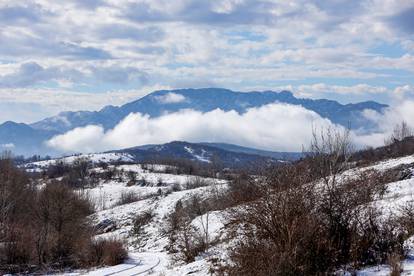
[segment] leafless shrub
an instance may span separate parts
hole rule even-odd
[[[137,184],[137,176],[136,172],[132,171],[128,171],[127,174],[127,180],[128,178],[127,186],[133,186]]]
[[[411,236],[414,235],[414,201],[412,200],[410,201],[409,201],[404,205],[399,208],[400,216],[398,217],[398,221],[402,228],[406,230],[407,232],[407,236]]]
[[[120,196],[120,197],[114,205],[114,206],[118,206],[132,203],[141,200],[142,198],[140,195],[133,191],[123,191]]]
[[[233,201],[234,204],[240,204],[244,202],[248,202],[253,200],[259,197],[258,190],[259,192],[258,184],[255,179],[250,176],[246,173],[242,173],[236,177],[231,181],[229,182],[228,199],[229,200]]]
[[[322,129],[318,134],[316,130],[313,131],[313,137],[309,149],[306,150],[307,154],[308,165],[310,166],[310,172],[312,172],[312,176],[319,179],[323,179],[326,185],[330,183],[336,183],[336,177],[342,172],[348,169],[348,162],[352,155],[354,148],[350,139],[350,129],[343,130],[339,130],[332,128],[328,128],[326,129]]]
[[[175,183],[171,185],[171,189],[173,192],[177,192],[182,190],[182,186],[178,183]]]
[[[403,269],[401,262],[401,255],[397,254],[394,253],[394,254],[389,255],[388,259],[388,263],[391,269],[390,276],[400,276]]]
[[[128,256],[128,255],[123,242],[117,239],[100,239],[94,242],[93,242],[90,255],[90,260],[94,266],[100,266],[104,265],[109,266],[113,266],[122,263]]]
[[[207,180],[203,178],[199,177],[191,177],[190,179],[189,177],[184,185],[186,189],[194,189],[202,187],[209,186],[210,184],[211,183]]]
[[[138,215],[134,218],[133,223],[132,234],[135,236],[139,237],[141,234],[144,226],[146,225],[153,219],[154,215],[154,214],[152,210],[148,210]]]
[[[169,252],[173,254],[173,259],[178,262],[184,262],[189,263],[194,261],[196,256],[205,251],[207,247],[205,243],[202,235],[191,223],[192,219],[183,205],[181,201],[178,201],[175,207],[175,210],[171,213],[167,219],[167,227],[166,231],[169,239],[169,243],[168,248]]]

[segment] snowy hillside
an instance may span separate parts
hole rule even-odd
[[[94,225],[105,225],[96,239],[114,237],[123,239],[127,242],[129,251],[129,260],[124,264],[113,267],[102,268],[89,271],[71,271],[70,275],[134,275],[148,273],[166,273],[163,275],[182,275],[192,273],[199,275],[209,275],[209,261],[210,257],[219,254],[221,246],[211,248],[209,252],[200,257],[194,262],[187,265],[174,265],[167,250],[168,240],[164,232],[166,218],[173,210],[178,201],[184,201],[189,199],[193,196],[197,196],[201,199],[211,197],[227,188],[227,181],[222,179],[209,178],[191,175],[180,175],[164,173],[168,166],[163,165],[131,164],[129,165],[110,165],[106,170],[114,169],[122,172],[124,179],[102,180],[95,187],[84,189],[80,192],[88,197],[95,205],[97,212],[90,217]],[[110,164],[114,161],[131,161],[127,154],[94,154],[74,156],[56,160],[41,161],[25,165],[28,171],[40,171],[57,162],[72,163],[80,158],[89,158],[93,163],[106,162]],[[208,217],[210,239],[219,241],[224,231],[224,223],[221,211],[210,213]],[[137,241],[137,237],[132,234],[134,219],[141,214],[152,212],[152,219],[143,227],[141,240]],[[125,176],[130,173],[136,174],[138,185],[129,185]],[[196,228],[201,228],[200,223],[206,220],[205,216],[195,217],[192,223]],[[125,203],[121,202],[123,196],[132,194],[135,196],[132,203]],[[94,167],[90,171],[101,172],[105,169]],[[141,181],[145,179],[145,184]]]
[[[61,162],[67,164],[72,164],[76,160],[82,159],[86,159],[91,162],[95,164],[102,162],[104,163],[119,162],[131,162],[135,160],[131,155],[124,153],[95,153],[93,154],[83,154],[64,157],[56,159],[44,160],[43,161],[31,162],[24,165],[24,168],[31,171],[40,171],[43,169],[45,169],[51,165],[58,163],[56,162]]]
[[[98,268],[90,270],[83,270],[71,271],[71,275],[184,275],[188,274],[199,275],[210,275],[217,265],[228,263],[228,253],[237,237],[230,236],[227,226],[227,214],[230,209],[216,207],[199,216],[195,216],[190,223],[198,232],[207,234],[211,245],[208,250],[198,255],[193,261],[186,263],[175,260],[174,254],[169,247],[169,239],[166,231],[168,218],[176,207],[178,202],[191,202],[194,198],[200,202],[206,199],[213,199],[224,193],[229,188],[227,180],[190,175],[169,173],[168,166],[162,165],[135,164],[115,165],[110,163],[114,161],[132,161],[131,157],[125,154],[110,153],[106,154],[84,155],[73,157],[68,157],[60,161],[70,163],[79,158],[89,157],[94,163],[108,162],[109,166],[104,169],[100,167],[93,166],[90,170],[98,173],[107,170],[115,170],[119,172],[119,176],[109,180],[101,179],[96,186],[83,189],[81,193],[88,196],[95,205],[96,211],[90,218],[99,230],[96,239],[121,238],[128,244],[129,258],[124,264],[111,267]],[[387,183],[384,195],[371,203],[376,208],[387,213],[398,213],[400,207],[413,200],[414,186],[414,155],[382,161],[368,166],[353,168],[341,174],[341,179],[351,178],[362,172],[373,171],[396,175],[396,181]],[[359,270],[358,275],[388,275],[390,270],[388,266],[382,265]],[[35,169],[40,170],[45,169],[56,161],[50,160],[28,164],[26,169],[31,170]],[[414,264],[410,258],[403,262],[404,276],[414,272]],[[136,229],[137,217],[148,215],[148,219],[140,226],[139,233],[135,233]],[[135,174],[136,183],[131,185],[128,175]],[[131,196],[131,200],[125,200],[125,196]]]

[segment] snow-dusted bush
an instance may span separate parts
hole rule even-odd
[[[142,198],[137,192],[131,191],[123,191],[120,196],[120,197],[116,203],[115,202],[114,206],[118,206],[127,204],[135,202],[141,200]]]
[[[109,266],[113,266],[122,263],[128,256],[127,250],[125,248],[124,244],[121,240],[115,239],[98,239],[92,243],[91,249],[89,257],[92,265],[97,266],[103,266],[101,265]]]
[[[205,242],[203,235],[200,231],[191,224],[193,218],[181,201],[178,201],[173,212],[168,216],[166,232],[168,236],[169,240],[168,250],[173,255],[173,259],[177,262],[181,262],[188,263],[193,262],[198,255],[206,250],[208,246]]]

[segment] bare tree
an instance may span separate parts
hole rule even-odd
[[[325,129],[321,129],[319,133],[314,129],[310,146],[307,152],[313,166],[312,168],[317,177],[323,178],[327,183],[329,178],[331,178],[331,182],[335,182],[335,177],[346,169],[347,169],[347,164],[354,150],[354,147],[350,138],[350,129],[338,129],[330,127]]]
[[[201,229],[200,229],[203,235],[202,234],[203,240],[203,242],[205,246],[205,250],[206,252],[209,248],[210,243],[209,230],[209,221],[210,211],[207,210],[204,215],[199,216],[199,220],[201,227]]]

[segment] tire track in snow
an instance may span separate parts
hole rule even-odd
[[[134,269],[143,264],[141,260],[140,262],[135,264],[134,266],[127,268],[115,272],[107,273],[109,274],[104,274],[104,276],[111,276],[115,275],[115,276],[121,273],[129,271]],[[137,275],[141,275],[150,271],[157,267],[160,264],[161,260],[158,256],[157,258],[156,256],[157,260],[156,264],[155,264],[143,271],[138,272],[134,272],[131,274],[130,275],[132,276]],[[123,273],[122,275],[124,275]]]

